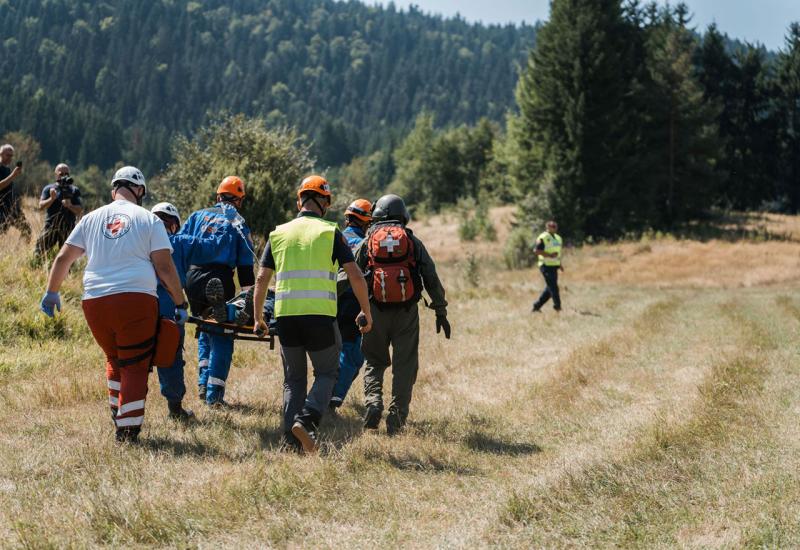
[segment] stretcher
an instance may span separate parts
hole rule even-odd
[[[203,332],[211,334],[223,334],[237,340],[260,342],[269,344],[270,350],[274,350],[275,344],[275,332],[273,327],[270,327],[269,331],[259,335],[253,334],[253,325],[238,325],[231,323],[221,323],[212,319],[190,316],[188,320],[189,323],[196,325],[198,332]]]

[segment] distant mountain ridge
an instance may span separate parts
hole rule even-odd
[[[43,156],[53,163],[60,160],[108,167],[124,157],[140,161],[147,170],[159,169],[168,159],[168,141],[175,132],[190,132],[204,121],[208,112],[227,110],[266,117],[272,125],[291,124],[319,143],[320,164],[337,164],[390,143],[409,128],[421,110],[434,112],[440,125],[472,123],[484,116],[499,122],[513,103],[517,72],[534,43],[535,29],[530,26],[487,26],[422,14],[416,7],[400,12],[392,3],[384,7],[328,0],[117,0],[94,2],[77,0],[0,0],[0,92],[5,100],[0,115],[0,132],[22,129],[42,142]]]

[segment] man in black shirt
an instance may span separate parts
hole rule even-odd
[[[22,174],[22,164],[20,162],[12,170],[11,165],[14,155],[14,148],[9,144],[0,146],[0,235],[4,234],[11,226],[16,227],[24,238],[29,241],[31,234],[31,229],[23,213],[18,196],[14,194],[13,181]]]
[[[295,220],[279,226],[270,234],[256,281],[254,296],[255,332],[267,330],[263,315],[263,304],[271,277],[276,274],[275,314],[284,370],[283,426],[284,430],[283,445],[285,449],[302,448],[307,454],[318,450],[317,432],[323,413],[328,407],[338,375],[341,339],[337,324],[336,283],[337,263],[345,272],[362,310],[358,315],[361,333],[370,332],[372,323],[367,286],[350,249],[336,225],[323,219],[332,202],[329,183],[321,176],[310,176],[303,181],[298,192],[297,206],[300,213]],[[312,360],[314,378],[310,391],[308,387],[307,356]]]
[[[61,248],[75,225],[77,217],[81,215],[83,211],[79,188],[73,185],[69,167],[62,163],[55,168],[55,177],[56,181],[45,186],[42,191],[39,203],[39,209],[46,209],[46,213],[43,230],[36,242],[35,253],[37,257],[41,257],[54,247]]]

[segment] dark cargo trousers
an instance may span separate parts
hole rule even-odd
[[[533,306],[534,311],[542,308],[552,297],[555,310],[561,311],[561,305],[560,292],[558,284],[558,275],[559,267],[555,266],[541,266],[540,270],[545,281],[545,288],[538,299]]]
[[[409,407],[418,370],[419,322],[418,306],[414,303],[408,308],[402,307],[386,308],[382,311],[372,303],[373,329],[363,336],[362,349],[366,362],[364,374],[365,400],[367,406],[373,406],[383,411],[383,382],[385,369],[392,365],[392,397],[389,410],[398,412],[403,423],[409,414]],[[390,345],[392,349],[390,358]]]
[[[283,426],[285,431],[290,430],[298,415],[308,427],[318,425],[323,412],[327,410],[339,373],[339,356],[342,344],[338,327],[332,319],[331,328],[334,332],[335,342],[319,350],[316,346],[287,346],[281,343],[281,355],[284,371]],[[309,391],[308,384],[308,376],[307,357],[311,359],[313,370],[313,382]]]

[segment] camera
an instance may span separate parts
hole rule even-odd
[[[73,190],[72,186],[75,180],[68,174],[66,174],[57,179],[58,190],[61,196],[61,200],[72,199],[73,197]]]
[[[22,161],[18,161],[16,164],[17,169],[18,168],[21,168],[23,166],[23,162]]]

